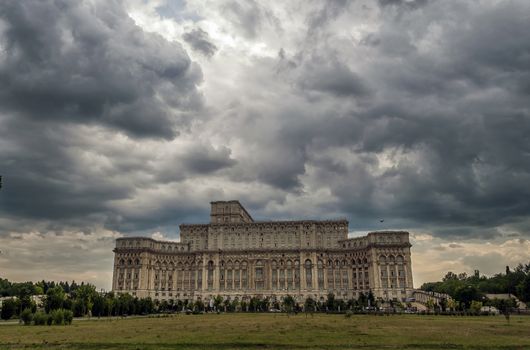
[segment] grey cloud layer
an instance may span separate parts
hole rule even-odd
[[[530,181],[530,71],[528,5],[525,1],[485,2],[376,0],[352,3],[342,1],[308,2],[299,13],[278,4],[219,2],[207,7],[218,31],[207,33],[208,22],[187,23],[176,40],[184,40],[198,55],[202,66],[191,60],[178,41],[168,41],[137,26],[118,2],[89,4],[55,1],[13,2],[0,5],[2,49],[0,57],[0,159],[6,186],[0,194],[1,211],[6,217],[77,228],[94,224],[128,233],[167,230],[173,234],[179,221],[206,220],[208,200],[241,198],[258,217],[347,216],[356,230],[376,229],[381,217],[392,227],[426,229],[440,236],[479,237],[498,235],[502,226],[528,236]],[[6,224],[6,231],[18,229]],[[231,37],[223,43],[222,34]]]
[[[48,1],[30,1],[25,2],[4,2],[0,7],[0,16],[2,23],[1,39],[4,53],[0,65],[1,103],[4,113],[46,122],[59,120],[70,123],[84,123],[105,124],[134,136],[172,138],[178,133],[177,127],[187,122],[186,116],[200,107],[202,98],[195,88],[202,78],[200,68],[191,62],[186,53],[178,43],[171,43],[156,35],[146,33],[137,27],[117,1],[94,2]]]

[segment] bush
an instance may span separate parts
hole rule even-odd
[[[53,319],[53,323],[56,325],[63,325],[64,323],[64,311],[61,309],[57,309],[59,310],[53,310],[51,313],[51,315]]]
[[[39,311],[34,314],[33,319],[35,325],[45,325],[47,322],[48,316],[46,313]]]
[[[31,324],[31,322],[33,318],[33,314],[31,310],[32,309],[27,308],[23,310],[20,315],[20,320],[25,324],[23,325],[27,325]]]
[[[72,323],[73,319],[73,312],[70,310],[64,310],[64,322],[66,325],[70,325]]]
[[[48,326],[52,325],[53,321],[53,318],[51,314],[46,314],[46,323]]]
[[[12,318],[15,314],[17,309],[17,302],[15,299],[11,298],[11,299],[4,300],[3,304],[2,305],[1,313],[0,315],[2,320],[8,320]]]

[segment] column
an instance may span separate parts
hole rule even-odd
[[[315,252],[311,254],[312,256],[312,288],[314,290],[319,290],[318,279],[318,259],[316,253],[317,252]]]
[[[328,267],[326,263],[326,262],[323,261],[323,267],[324,285],[324,291],[327,291],[329,287],[328,284],[328,275],[327,270],[328,272]]]

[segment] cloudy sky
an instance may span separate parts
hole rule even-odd
[[[149,0],[26,0],[0,2],[0,173],[4,178],[0,196],[0,276],[18,281],[43,279],[89,281],[101,288],[110,288],[115,237],[136,235],[178,239],[178,223],[206,222],[211,200],[239,199],[257,219],[348,218],[352,236],[379,229],[405,229],[411,231],[415,285],[441,278],[446,271],[495,273],[530,259],[530,11],[529,0],[357,0],[353,1]]]

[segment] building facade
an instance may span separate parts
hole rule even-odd
[[[409,233],[404,231],[390,231],[372,232],[362,237],[348,238],[348,220],[255,221],[238,201],[219,201],[211,203],[210,224],[180,224],[180,242],[159,241],[143,237],[120,238],[116,240],[112,291],[161,300],[208,300],[218,295],[226,298],[244,300],[253,296],[277,298],[292,294],[299,302],[308,297],[318,300],[324,300],[329,292],[342,299],[357,298],[360,293],[372,292],[376,298],[402,300],[411,296],[413,289]]]

